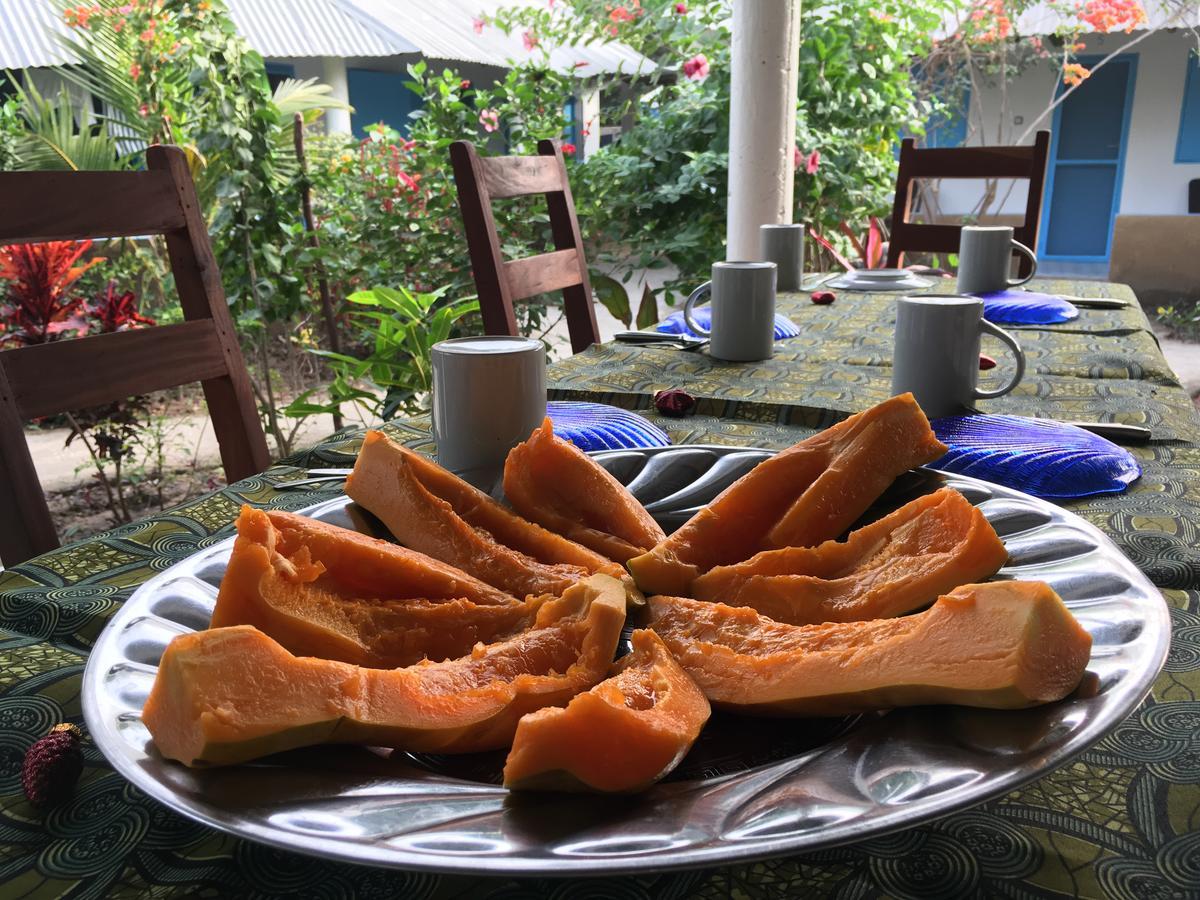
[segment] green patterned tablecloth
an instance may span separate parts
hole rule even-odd
[[[1067,506],[1105,531],[1162,590],[1171,608],[1175,636],[1167,666],[1144,705],[1104,740],[1060,770],[1004,798],[895,835],[846,847],[752,864],[655,876],[577,881],[485,879],[383,871],[324,862],[232,839],[173,814],[127,785],[89,744],[85,772],[72,799],[45,814],[30,807],[19,790],[20,759],[28,745],[60,720],[82,723],[78,695],[86,655],[110,615],[147,577],[226,535],[241,503],[296,509],[332,496],[332,491],[278,491],[275,485],[302,477],[304,467],[352,462],[361,434],[342,434],[267,472],[177,508],[0,573],[0,897],[198,896],[659,898],[801,896],[917,898],[999,897],[1200,898],[1200,426],[1191,403],[1160,354],[1144,316],[1136,305],[1120,311],[1085,311],[1075,323],[1019,331],[1031,363],[1029,379],[1013,397],[989,407],[1063,419],[1107,419],[1150,424],[1156,440],[1132,450],[1144,466],[1144,477],[1125,495],[1074,502]],[[833,306],[815,307],[802,296],[783,297],[781,306],[804,331],[767,364],[728,366],[696,354],[606,344],[552,367],[554,396],[603,400],[643,411],[669,431],[673,441],[784,446],[888,395],[891,299],[842,293]],[[683,420],[662,419],[649,409],[652,390],[679,385],[702,398],[696,415]],[[427,422],[417,420],[388,426],[395,436],[418,449],[430,448]],[[1133,297],[1120,285],[1051,284],[1073,294]]]

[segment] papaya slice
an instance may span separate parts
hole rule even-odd
[[[533,628],[504,642],[478,646],[464,658],[389,670],[364,668],[337,661],[295,656],[251,625],[220,628],[178,636],[166,648],[142,716],[162,756],[190,765],[234,764],[288,749],[326,743],[354,743],[440,753],[492,750],[510,745],[520,716],[548,705],[560,705],[605,678],[625,619],[625,586],[610,577],[596,574],[541,607]]]
[[[551,420],[547,418],[528,440],[511,450],[505,462],[503,486],[507,500],[520,515],[621,564],[651,549],[666,537],[653,518],[611,473],[574,445],[554,435]]]
[[[645,789],[674,769],[692,747],[711,712],[707,699],[653,631],[642,629],[632,632],[633,651],[613,664],[613,676],[574,698],[565,708],[544,708],[521,718],[504,769],[504,786],[517,790],[633,792]]]
[[[749,607],[779,622],[798,625],[886,618],[903,614],[926,605],[959,585],[983,581],[1001,568],[1009,557],[1002,542],[982,513],[954,489],[942,489],[908,503],[887,516],[851,533],[845,542],[828,541],[814,548],[792,548],[764,551],[739,564],[714,568],[692,582],[694,598]]]
[[[368,432],[353,471],[347,480],[346,492],[353,500],[377,516],[403,545],[452,565],[489,584],[515,596],[559,594],[580,579],[595,572],[624,577],[624,569],[612,561],[520,517],[496,503],[490,497],[429,460],[393,442],[380,432]]]
[[[937,600],[929,610],[906,617],[860,622],[797,626],[774,622],[751,609],[682,598],[650,597],[648,603],[651,625],[715,707],[759,715],[832,716],[911,705],[950,704],[989,708],[1020,708],[1059,700],[1075,689],[1084,674],[1090,655],[1091,639],[1052,588],[1043,582],[1009,581],[963,586]]]
[[[936,439],[925,416],[910,394],[903,394],[849,418],[757,465],[646,555],[633,558],[628,565],[639,588],[646,593],[690,595],[693,580],[715,566],[738,563],[763,550],[793,546],[810,547],[840,536],[903,471],[939,458],[948,449]]]
[[[211,623],[213,628],[252,624],[296,656],[314,656],[377,669],[408,666],[425,658],[441,660],[463,656],[478,642],[491,643],[529,627],[544,598],[529,597],[524,603],[443,563],[389,543],[294,514],[256,510],[245,505],[237,522],[238,536],[222,583]]]

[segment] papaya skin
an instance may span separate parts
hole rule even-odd
[[[142,716],[160,754],[190,766],[232,764],[302,746],[332,743],[367,744],[416,751],[449,753],[491,750],[509,746],[521,716],[545,706],[564,704],[606,677],[624,623],[626,598],[624,586],[606,575],[591,576],[540,608],[533,628],[504,642],[478,646],[460,659],[387,670],[363,668],[341,662],[294,656],[251,625],[220,628],[178,636],[166,648]]]
[[[814,548],[791,548],[764,551],[739,564],[716,567],[692,582],[694,598],[722,602],[730,606],[748,606],[778,622],[797,625],[888,618],[918,609],[962,584],[980,582],[995,574],[1009,558],[1006,549],[983,514],[956,490],[944,489],[916,499],[886,516],[851,533],[845,542],[828,541]]]
[[[620,564],[651,549],[666,537],[653,518],[615,477],[576,446],[554,435],[551,420],[546,418],[527,440],[510,451],[504,467],[504,491],[507,499],[517,513]]]
[[[910,394],[899,395],[851,417],[758,464],[651,551],[628,561],[638,587],[647,594],[691,596],[693,580],[714,567],[738,563],[764,550],[795,546],[808,547],[839,537],[901,473],[941,457],[948,449],[936,439],[923,412]]]
[[[504,769],[504,785],[510,789],[633,793],[644,790],[673,770],[691,748],[711,713],[707,699],[653,631],[641,629],[632,634],[633,651],[613,664],[613,676],[571,700],[565,708],[545,708],[521,718]]]
[[[445,562],[505,592],[520,597],[545,594],[558,595],[588,574],[603,573],[619,578],[627,576],[622,566],[512,513],[470,485],[431,462],[389,440],[381,432],[368,432],[353,471],[347,481],[346,492],[354,501],[376,515],[404,546]]]
[[[910,705],[951,704],[1000,709],[1015,709],[1056,701],[1070,694],[1081,680],[1090,658],[1091,639],[1053,590],[1043,582],[1005,581],[963,586],[938,599],[929,610],[906,617],[860,622],[797,626],[774,622],[751,609],[682,598],[650,597],[647,606],[651,625],[715,706],[749,714],[785,716],[835,716]]]
[[[405,667],[426,658],[437,661],[467,655],[476,642],[493,643],[530,627],[544,598],[532,597],[520,601],[445,564],[397,546],[290,513],[271,513],[244,507],[237,521],[238,535],[219,592],[211,628],[246,624],[255,626],[296,656],[313,656],[373,668]]]

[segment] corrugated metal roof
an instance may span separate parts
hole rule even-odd
[[[503,67],[527,54],[520,35],[507,35],[492,25],[475,34],[472,23],[478,15],[494,13],[501,5],[515,5],[512,0],[276,0],[227,0],[232,18],[247,43],[265,57],[375,57],[420,53],[429,58],[476,62]],[[54,36],[69,31],[51,0],[0,0],[0,68],[18,69],[59,65],[75,61]],[[561,71],[574,70],[581,78],[600,72],[648,72],[654,64],[625,45],[611,43],[579,48],[554,48],[550,63]]]
[[[401,37],[384,31],[362,17],[357,10],[335,0],[227,0],[231,16],[239,32],[253,48],[266,57],[379,57],[419,52],[417,46]]]
[[[497,27],[489,25],[476,34],[473,22],[481,16],[491,16],[498,8],[520,5],[543,5],[545,0],[412,0],[400,4],[393,0],[341,0],[346,4],[357,8],[390,32],[408,39],[419,47],[419,52],[427,58],[473,62],[502,67],[529,56],[520,34],[507,35]],[[625,45],[614,42],[580,47],[553,48],[550,57],[551,65],[561,71],[575,71],[581,78],[601,72],[645,73],[654,69],[656,64]],[[584,62],[585,66],[576,67],[576,62]]]
[[[340,0],[227,0],[231,16],[239,32],[251,47],[266,57],[379,57],[420,52],[415,44],[377,26],[356,9]],[[16,69],[51,66],[74,62],[74,57],[64,49],[54,35],[70,32],[51,0],[0,0],[0,68]]]
[[[66,26],[53,4],[47,0],[0,0],[0,68],[20,69],[34,67],[57,65],[74,61],[63,49],[55,37],[55,32],[66,32]]]

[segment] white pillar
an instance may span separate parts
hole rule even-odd
[[[582,142],[582,146],[577,148],[581,158],[586,158],[600,149],[601,126],[600,113],[600,90],[593,88],[585,88],[580,91],[577,104],[578,118],[580,123]]]
[[[321,57],[321,80],[331,88],[332,97],[344,103],[349,103],[348,77],[344,58],[338,57]],[[350,112],[348,108],[335,108],[326,109],[324,115],[326,134],[350,134],[352,130]]]
[[[733,0],[733,14],[727,235],[727,260],[753,260],[759,255],[758,230],[760,225],[792,222],[793,186],[793,157],[795,137],[801,0]]]

